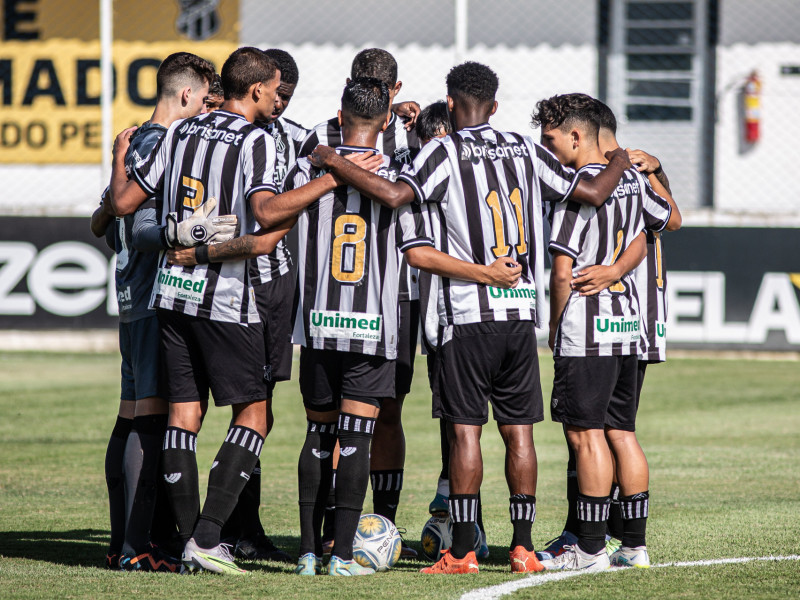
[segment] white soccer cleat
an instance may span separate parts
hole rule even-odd
[[[581,550],[577,544],[570,546],[566,546],[564,552],[553,558],[540,561],[545,570],[572,570],[601,571],[610,568],[610,560],[604,548],[596,554],[589,554]]]
[[[632,547],[625,547],[621,547],[610,556],[610,565],[616,567],[625,567],[650,568],[650,561],[646,546]]]
[[[200,548],[192,537],[187,543],[184,549],[182,557],[182,562],[186,570],[190,572],[201,571],[208,571],[220,574],[242,575],[247,574],[247,571],[240,568],[234,563],[230,545],[226,544],[220,544],[210,549]]]

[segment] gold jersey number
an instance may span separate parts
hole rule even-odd
[[[505,227],[504,212],[502,208],[500,197],[496,191],[492,191],[486,196],[485,201],[492,211],[492,215],[495,240],[495,245],[491,248],[496,258],[510,255],[510,247],[507,243],[505,233]],[[509,195],[509,199],[514,208],[514,214],[516,219],[519,237],[518,238],[519,242],[515,247],[518,255],[522,256],[528,253],[525,231],[524,213],[522,196],[519,188],[514,188]]]
[[[334,236],[332,248],[332,256],[331,273],[334,279],[343,283],[356,283],[363,278],[366,260],[366,243],[367,225],[365,220],[358,214],[343,214],[338,217],[334,224]]]

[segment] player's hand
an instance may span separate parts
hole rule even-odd
[[[347,154],[344,158],[363,169],[376,173],[383,165],[384,160],[383,155],[373,152],[367,151],[369,152]]]
[[[421,106],[416,102],[412,101],[408,101],[392,105],[391,109],[393,113],[404,120],[404,128],[408,131],[414,128],[417,118],[421,111]]]
[[[648,175],[656,171],[661,166],[659,160],[655,157],[639,149],[626,149],[629,157],[632,164],[636,166],[637,170]]]
[[[114,141],[113,152],[115,156],[125,155],[130,144],[130,137],[138,128],[138,126],[134,126],[124,130],[118,134]]]
[[[579,292],[580,296],[587,296],[594,295],[616,283],[619,281],[619,275],[615,266],[594,265],[581,270],[575,278],[571,280],[570,285],[572,290]]]
[[[170,265],[193,266],[198,264],[196,259],[195,248],[193,247],[176,246],[176,247],[167,251],[167,263]]]
[[[308,157],[309,160],[315,167],[323,169],[329,169],[333,160],[338,156],[333,148],[319,144]]]
[[[216,199],[212,197],[195,210],[194,214],[186,220],[178,222],[177,213],[171,213],[167,214],[166,237],[168,244],[172,247],[178,246],[191,247],[201,244],[214,244],[227,241],[237,236],[239,232],[237,215],[225,215],[214,217],[209,217],[217,205]]]
[[[621,165],[623,169],[627,169],[631,168],[632,164],[627,152],[621,148],[617,148],[607,152],[605,154],[606,159],[610,162],[615,161],[613,160],[621,161]]]
[[[521,276],[522,268],[520,264],[509,257],[501,257],[486,267],[487,284],[499,288],[512,288],[516,286]]]

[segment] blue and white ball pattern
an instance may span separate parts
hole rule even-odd
[[[401,552],[401,537],[395,526],[389,519],[377,514],[364,514],[360,518],[354,541],[353,557],[361,566],[370,567],[378,571],[386,571],[398,562]]]

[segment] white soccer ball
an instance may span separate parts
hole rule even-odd
[[[353,558],[361,565],[365,567],[370,567],[378,571],[386,571],[398,562],[401,552],[401,537],[395,526],[389,519],[377,514],[367,514],[360,517],[354,540]]]
[[[450,548],[452,544],[453,527],[450,517],[432,516],[426,523],[422,530],[421,539],[422,553],[427,559],[435,562],[439,560],[441,552]],[[481,541],[481,536],[480,529],[476,522],[475,529],[475,544],[474,549],[476,552],[480,549]]]

